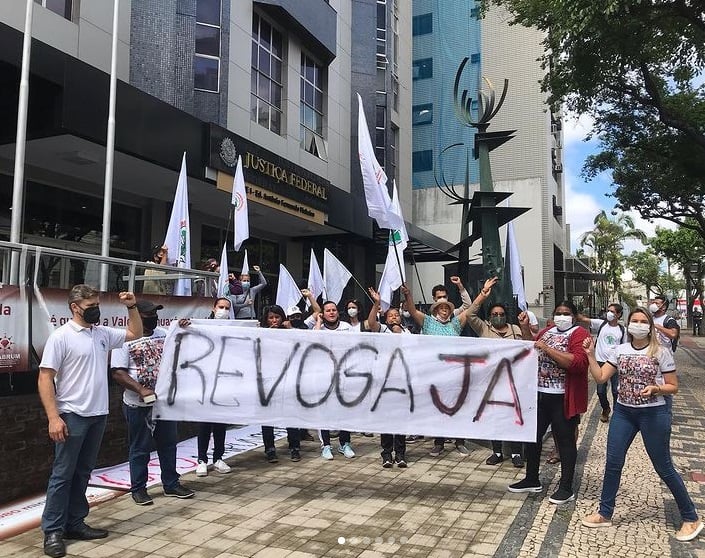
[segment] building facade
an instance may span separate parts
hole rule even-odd
[[[480,84],[487,93],[491,83],[499,100],[505,78],[510,80],[504,106],[492,120],[488,131],[516,130],[514,138],[490,153],[495,190],[514,193],[508,201],[514,207],[526,207],[531,209],[515,220],[514,225],[523,268],[527,301],[537,314],[549,315],[555,303],[565,297],[564,261],[569,250],[567,225],[565,221],[561,145],[561,115],[552,114],[538,84],[544,74],[537,60],[542,54],[541,33],[521,26],[509,26],[509,14],[494,7],[480,20],[478,6],[473,0],[450,0],[440,3],[429,0],[413,0],[413,94],[412,117],[413,140],[412,169],[414,223],[453,243],[459,242],[461,206],[452,204],[438,187],[438,183],[454,185],[461,194],[469,158],[470,196],[479,186],[479,168],[472,156],[474,129],[460,124],[453,109],[453,86],[457,70],[464,58],[468,57],[459,91],[467,90],[473,112],[477,109],[477,91]],[[442,269],[421,265],[421,283],[427,289],[443,280]],[[470,247],[471,264],[481,262],[481,245],[479,241]],[[503,228],[500,233],[503,244],[507,235]]]

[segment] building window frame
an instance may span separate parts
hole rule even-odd
[[[300,78],[300,144],[301,148],[323,160],[327,160],[328,152],[325,136],[325,106],[327,85],[326,68],[302,49],[301,55]]]
[[[433,103],[425,103],[427,104],[412,105],[412,126],[415,126],[431,124],[433,123]]]
[[[421,59],[413,60],[412,67],[412,80],[414,81],[424,79],[428,79],[433,77],[433,58],[425,58]]]
[[[412,154],[412,171],[413,173],[429,171],[433,170],[433,150],[422,150],[420,151],[414,151]]]
[[[73,22],[73,16],[76,10],[75,0],[33,0],[38,4],[48,10],[69,21]]]
[[[251,44],[252,45],[251,70],[250,107],[251,120],[280,136],[285,129],[284,122],[283,100],[284,96],[284,77],[285,67],[284,63],[285,35],[266,18],[257,12],[253,12]]]
[[[429,13],[413,16],[412,21],[412,36],[417,36],[429,34],[433,33],[433,15],[430,11]]]
[[[222,48],[222,4],[221,0],[208,0],[218,2],[218,14],[219,18],[217,24],[211,22],[199,21],[197,16],[195,29],[196,35],[195,41],[193,62],[194,74],[194,90],[216,94],[220,93],[221,62]],[[217,31],[217,56],[212,52],[199,51],[199,43],[198,36],[199,30],[211,32]],[[215,86],[211,86],[203,81],[199,82],[196,67],[199,62],[215,63],[216,74]],[[199,3],[205,0],[198,0]]]

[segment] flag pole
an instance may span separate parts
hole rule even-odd
[[[426,299],[425,297],[425,293],[423,287],[418,269],[418,267],[413,253],[413,249],[412,248],[411,254],[412,262],[416,275],[422,295],[423,300],[425,305],[428,304]]]

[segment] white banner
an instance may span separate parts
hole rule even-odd
[[[522,441],[534,441],[536,428],[537,358],[531,342],[471,338],[250,328],[194,323],[184,329],[173,323],[166,340],[156,390],[155,417],[167,420],[203,421],[246,424],[267,424],[286,427],[344,429],[354,431]]]

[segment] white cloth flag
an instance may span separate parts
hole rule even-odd
[[[184,152],[174,201],[164,243],[168,248],[168,263],[179,268],[191,269],[190,230],[188,207],[188,194],[186,160],[186,153]],[[180,279],[175,281],[174,296],[191,296],[191,279]]]
[[[358,147],[361,171],[369,216],[377,221],[379,228],[400,229],[403,225],[403,219],[400,223],[399,217],[392,212],[392,203],[387,190],[387,176],[375,157],[374,150],[370,137],[369,130],[365,116],[361,96],[357,93],[359,106],[358,119]]]
[[[345,287],[352,277],[352,273],[326,248],[324,251],[324,268],[323,272],[324,292],[324,299],[339,303]]]
[[[241,156],[239,156],[233,183],[232,196],[231,202],[234,207],[234,247],[235,251],[239,251],[242,244],[245,240],[249,238],[249,230],[248,207],[247,196],[244,179]]]
[[[249,271],[248,254],[247,249],[245,249],[244,257],[241,271],[241,275],[249,275]]]
[[[392,210],[400,219],[403,227],[399,230],[390,231],[389,239],[388,252],[378,290],[380,294],[380,304],[382,311],[386,311],[391,305],[394,291],[398,289],[406,281],[404,265],[403,253],[407,246],[408,242],[408,236],[401,211],[396,184],[394,183],[393,189]]]
[[[292,306],[297,305],[302,296],[301,291],[293,278],[284,265],[280,264],[279,267],[279,275],[277,289],[276,304],[283,308],[285,311]]]
[[[514,232],[513,223],[510,221],[507,225],[507,250],[509,254],[510,264],[510,274],[512,289],[512,293],[517,296],[517,302],[519,310],[524,311],[528,309],[526,298],[524,284],[521,269],[521,262]]]
[[[220,262],[220,267],[216,297],[229,296],[230,292],[229,287],[228,274],[228,264],[227,251],[226,249],[227,243],[225,243],[222,250]]]
[[[313,249],[311,249],[310,263],[307,286],[313,295],[313,299],[317,299],[323,292],[324,288],[324,283],[322,274]],[[310,300],[306,300],[307,309],[310,305]]]

